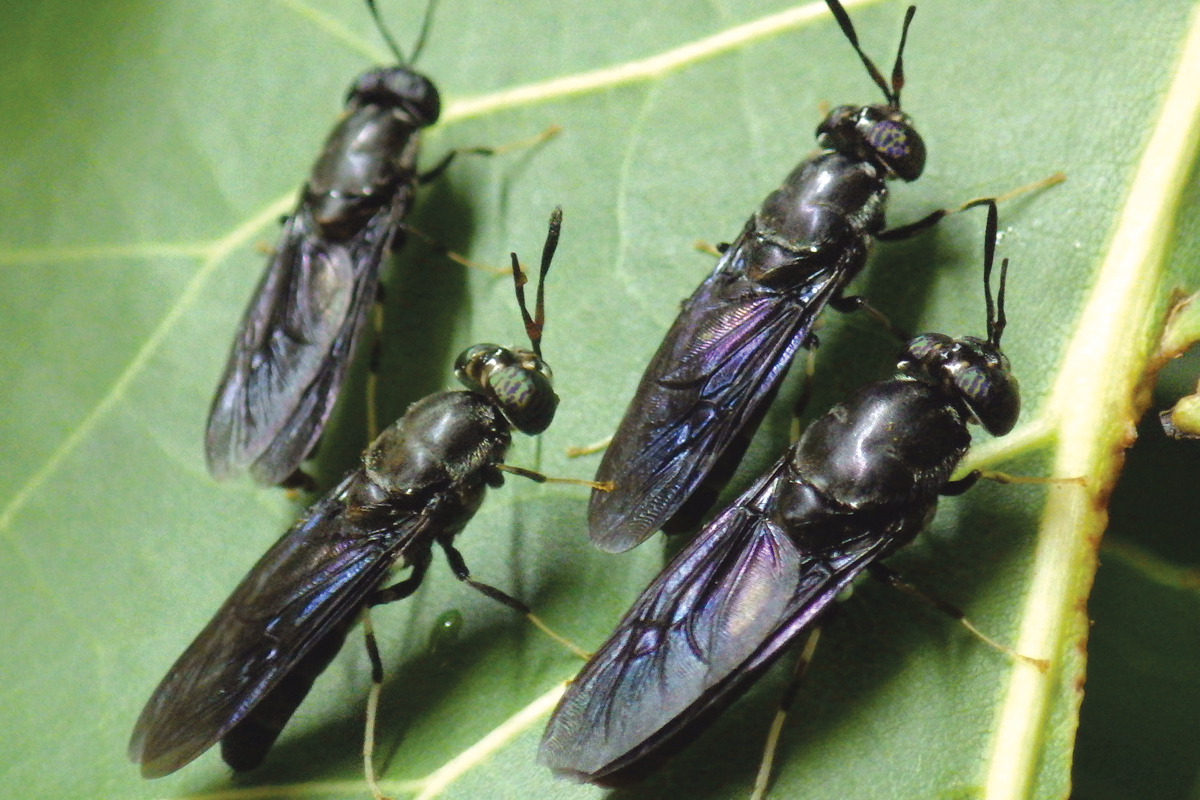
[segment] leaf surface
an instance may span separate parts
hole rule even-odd
[[[355,0],[8,4],[0,14],[0,261],[6,277],[0,328],[0,605],[9,629],[0,669],[0,794],[13,797],[366,796],[358,756],[368,666],[354,634],[259,771],[231,780],[215,751],[161,782],[143,782],[123,754],[130,728],[152,687],[258,556],[302,509],[281,492],[210,480],[202,462],[203,421],[234,330],[275,233],[358,71],[389,59],[364,9]],[[984,486],[943,504],[926,537],[891,562],[913,582],[965,608],[979,628],[1055,665],[1046,675],[1011,662],[908,599],[866,583],[831,621],[783,739],[776,797],[1055,798],[1067,796],[1088,642],[1087,605],[1109,498],[1147,396],[1142,380],[1175,287],[1198,288],[1200,201],[1192,174],[1198,100],[1196,4],[1190,0],[1135,4],[922,1],[908,41],[904,102],[930,147],[925,176],[892,192],[892,224],[1063,171],[1066,184],[1003,204],[1001,255],[1012,260],[1005,345],[1025,393],[1022,421],[1012,436],[979,446],[974,463],[1018,473],[1087,477],[1088,487]],[[878,102],[878,93],[821,3],[792,9],[774,0],[500,4],[443,0],[419,66],[440,85],[446,113],[425,139],[425,165],[451,148],[503,144],[560,124],[564,133],[540,147],[487,159],[464,157],[421,195],[413,225],[474,260],[503,266],[510,249],[535,262],[551,207],[564,206],[564,235],[548,287],[545,350],[564,402],[550,431],[513,449],[513,463],[561,476],[589,477],[597,457],[569,460],[564,450],[608,435],[678,306],[712,266],[692,242],[730,240],[763,197],[809,152],[822,103]],[[455,583],[439,558],[419,595],[374,615],[389,668],[380,733],[387,790],[409,797],[586,798],[604,791],[556,781],[533,760],[549,698],[578,662],[507,611]],[[586,543],[584,491],[512,480],[490,497],[459,543],[475,575],[527,600],[554,628],[594,648],[662,564],[660,544],[609,557]],[[522,340],[508,278],[458,266],[414,238],[389,269],[380,418],[395,419],[413,400],[450,384],[453,356],[472,342]],[[879,246],[856,287],[903,329],[982,335],[982,214],[963,214],[906,243]],[[721,798],[747,795],[783,672],[779,670],[628,798]],[[890,374],[897,345],[868,319],[826,314],[808,419],[862,383]],[[1108,662],[1116,697],[1174,663],[1180,698],[1198,696],[1194,659],[1173,660],[1176,639],[1138,640],[1139,615],[1111,623],[1127,660]],[[324,487],[352,465],[365,440],[361,364],[315,462]],[[1080,738],[1080,787],[1112,786],[1124,717],[1100,703]],[[899,33],[903,3],[847,3],[866,49],[887,71]],[[733,483],[740,489],[786,446],[795,376]],[[1130,557],[1102,607],[1129,610],[1161,573]],[[423,9],[383,2],[385,16],[401,43],[413,40]],[[458,641],[429,650],[437,617],[454,608],[467,619]],[[1196,754],[1180,752],[1158,775],[1174,789],[1196,774]],[[1163,529],[1165,512],[1134,500],[1133,528]],[[1174,575],[1197,554],[1148,542]],[[1197,600],[1180,579],[1165,590],[1194,618]],[[1153,464],[1171,474],[1192,464],[1181,450]],[[1155,666],[1146,673],[1121,669],[1134,655]]]

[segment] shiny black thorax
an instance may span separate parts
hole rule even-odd
[[[349,93],[346,112],[328,137],[304,190],[301,207],[308,213],[320,234],[332,241],[345,241],[357,235],[381,207],[391,205],[407,208],[411,204],[418,177],[416,167],[420,129],[436,121],[440,107],[435,87],[426,79],[402,66],[371,71],[359,77]],[[388,87],[398,79],[407,83],[403,90],[419,95],[420,105]]]
[[[503,476],[495,466],[501,463],[512,441],[508,423],[494,403],[475,393],[467,391],[442,391],[414,403],[404,416],[376,439],[364,458],[364,466],[337,497],[355,509],[352,513],[368,527],[371,515],[386,515],[395,510],[410,511],[419,505],[436,518],[439,535],[452,537],[460,531],[479,508],[488,485],[499,486]]]
[[[838,269],[843,286],[853,278],[865,263],[871,238],[883,229],[887,187],[876,167],[864,161],[851,159],[837,152],[825,152],[798,165],[749,220],[739,245],[747,276],[756,282],[782,289],[803,285],[823,270]]]
[[[866,530],[873,530],[872,518],[888,527],[896,549],[910,542],[936,509],[937,497],[971,445],[966,413],[949,393],[933,383],[901,377],[868,385],[812,423],[792,449],[784,477],[770,503],[775,520],[803,549],[820,552],[842,547]]]

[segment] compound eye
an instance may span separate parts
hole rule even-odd
[[[971,380],[971,395],[964,389],[964,394],[970,407],[984,429],[994,436],[1002,436],[1010,432],[1016,424],[1020,410],[1020,399],[1019,386],[1014,376],[1008,370],[994,370],[979,374]]]
[[[518,364],[509,364],[492,371],[488,377],[488,385],[494,398],[515,428],[529,435],[535,435],[547,429],[554,417],[559,400],[553,389],[550,379],[543,371],[526,368]]]
[[[907,115],[892,107],[875,105],[858,107],[842,106],[833,109],[817,129],[818,143],[823,147],[841,152],[848,157],[869,161],[883,167],[889,174],[907,181],[915,180],[923,173],[926,157],[926,149],[922,139],[915,129]]]
[[[360,75],[352,86],[346,101],[356,100],[360,103],[399,108],[409,115],[412,123],[419,127],[426,127],[435,123],[440,115],[440,96],[434,84],[422,75],[404,67],[392,67],[371,70]]]
[[[1006,356],[987,341],[973,337],[954,339],[942,334],[931,333],[919,335],[909,342],[899,366],[901,371],[935,381],[957,396],[973,417],[992,435],[999,436],[1006,434],[1015,426],[1020,410],[1020,391]]]
[[[921,176],[925,164],[926,152],[923,140],[911,125],[893,120],[885,120],[875,124],[867,135],[868,144],[876,151],[884,162],[897,176],[906,181],[912,181]]]
[[[1019,386],[1004,355],[983,341],[977,340],[962,344],[958,357],[948,360],[944,368],[968,408],[988,433],[997,436],[1005,435],[1015,426],[1020,412],[1020,395]]]

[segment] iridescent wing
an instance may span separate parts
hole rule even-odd
[[[359,473],[354,473],[326,498],[318,503],[259,560],[159,684],[135,725],[128,751],[131,761],[141,763],[144,777],[160,777],[183,767],[221,739],[279,684],[306,654],[330,634],[349,625],[371,591],[383,581],[394,562],[424,529],[426,517],[415,513],[391,512],[384,521],[350,513],[336,497]]]
[[[304,202],[285,223],[278,246],[248,308],[209,413],[206,435],[206,454],[210,471],[218,480],[247,468],[260,484],[277,484],[289,477],[315,446],[334,404],[377,293],[380,267],[410,201],[402,191],[393,202],[378,209],[361,230],[342,242],[320,236]]]
[[[597,548],[616,553],[635,546],[664,526],[694,494],[723,458],[738,459],[774,395],[794,355],[810,333],[812,322],[845,279],[838,268],[823,269],[798,288],[775,289],[757,284],[745,275],[749,236],[744,232],[687,302],[649,365],[597,472],[596,480],[616,483],[612,492],[593,491],[589,506],[589,533]]]
[[[790,476],[786,457],[702,530],[645,591],[608,640],[572,682],[553,715],[541,743],[539,760],[562,775],[596,783],[620,782],[623,774],[637,774],[662,747],[682,743],[702,719],[718,712],[744,692],[793,639],[811,626],[855,576],[892,547],[892,525],[863,529],[837,547],[819,553],[805,551],[771,518],[777,490]]]

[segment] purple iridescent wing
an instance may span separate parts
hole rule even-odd
[[[330,414],[377,293],[380,264],[392,242],[407,204],[405,192],[396,201],[381,207],[357,233],[342,242],[320,236],[304,202],[285,222],[280,240],[243,319],[209,414],[206,435],[206,454],[210,472],[219,479],[247,469],[260,484],[277,484],[289,477],[314,447]]]
[[[553,715],[541,743],[539,760],[560,774],[589,782],[620,783],[623,775],[636,775],[661,748],[673,749],[710,715],[718,712],[745,691],[795,637],[806,631],[852,579],[893,545],[889,529],[868,531],[826,552],[805,552],[771,516],[776,494],[789,475],[786,457],[702,530],[643,593],[612,635],[571,683]]]
[[[423,517],[416,514],[394,516],[386,527],[359,524],[336,498],[356,473],[316,505],[259,560],[175,664],[156,689],[135,725],[128,751],[130,759],[141,764],[144,777],[160,777],[183,767],[225,736],[240,721],[283,680],[302,658],[332,632],[340,635],[407,546],[422,533]]]
[[[598,470],[595,480],[615,482],[612,492],[594,491],[589,504],[589,532],[596,547],[615,553],[635,546],[664,526],[697,491],[723,457],[737,459],[777,390],[797,349],[805,343],[814,320],[845,278],[838,269],[820,270],[799,288],[773,289],[746,277],[746,233],[723,256],[713,274],[700,286],[684,306],[647,369]]]

